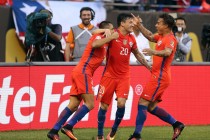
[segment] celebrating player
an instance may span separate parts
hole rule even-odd
[[[88,43],[81,59],[77,66],[73,69],[72,74],[72,85],[70,93],[70,101],[68,105],[61,113],[57,121],[54,126],[49,132],[47,135],[51,140],[59,140],[59,137],[58,132],[61,128],[61,132],[65,134],[72,140],[77,140],[72,131],[73,128],[75,124],[83,118],[88,112],[94,108],[94,95],[92,78],[95,70],[100,66],[105,57],[106,51],[107,43],[112,40],[118,38],[118,33],[113,31],[113,26],[110,22],[106,21],[104,21],[100,23],[99,28],[106,29],[110,29],[112,34],[109,36],[105,38],[103,34],[96,34],[91,37]],[[63,128],[62,126],[66,121],[76,110],[75,114],[68,123]],[[84,103],[78,110],[78,108],[79,104],[83,99]]]
[[[117,19],[118,28],[117,31],[119,34],[119,38],[112,40],[109,44],[109,46],[107,54],[107,63],[105,69],[104,74],[101,80],[99,89],[98,98],[100,99],[101,103],[100,110],[99,108],[98,115],[98,134],[97,139],[100,140],[104,140],[103,131],[105,119],[105,117],[109,104],[111,103],[114,92],[116,93],[117,99],[117,108],[115,121],[111,131],[110,132],[106,138],[108,140],[114,140],[117,129],[120,123],[123,118],[125,111],[125,106],[126,100],[128,97],[129,90],[130,84],[130,74],[129,65],[130,53],[132,52],[140,63],[150,70],[151,68],[150,66],[144,58],[144,57],[138,50],[134,36],[129,33],[133,32],[133,17],[129,14],[120,14]]]
[[[174,129],[174,133],[172,139],[172,140],[176,140],[181,133],[184,128],[184,124],[180,122],[175,119],[167,112],[163,109],[157,106],[158,102],[162,101],[162,96],[165,90],[169,86],[171,79],[171,73],[170,66],[173,60],[174,55],[176,50],[177,42],[172,32],[172,28],[175,24],[173,17],[167,14],[163,14],[159,16],[159,17],[155,26],[157,30],[158,34],[154,35],[141,24],[142,19],[133,15],[135,24],[140,30],[146,38],[152,41],[157,43],[154,51],[149,48],[142,50],[145,55],[153,56],[153,62],[150,80],[146,85],[140,97],[138,104],[138,111],[136,119],[136,125],[135,130],[128,140],[140,140],[141,138],[140,133],[143,127],[145,121],[147,117],[147,111],[154,115],[158,117],[162,120],[172,125]]]

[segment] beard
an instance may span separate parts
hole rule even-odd
[[[83,19],[82,22],[85,26],[89,25],[91,20],[92,19]]]

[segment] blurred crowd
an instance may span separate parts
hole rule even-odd
[[[210,0],[114,0],[115,5],[115,9],[124,10],[141,10],[146,11],[148,10],[159,11],[172,12],[170,11],[177,12],[210,12]],[[129,6],[128,5],[128,4],[133,4]],[[136,6],[139,5],[138,7]]]
[[[41,0],[44,1],[65,1],[84,2],[88,2],[97,1],[106,3],[113,4],[114,9],[123,10],[148,10],[163,11],[168,12],[172,11],[177,12],[210,12],[210,0]],[[12,5],[12,0],[0,0],[0,5]]]

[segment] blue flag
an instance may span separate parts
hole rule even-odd
[[[47,8],[42,5],[37,1],[21,0],[22,1],[18,0],[13,0],[13,6],[12,6],[14,14],[14,21],[16,25],[16,29],[20,34],[24,34],[26,30],[26,19],[27,15],[28,15],[33,12],[36,12],[42,9],[43,9]]]

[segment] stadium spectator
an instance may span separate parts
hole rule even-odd
[[[186,61],[186,57],[189,52],[190,52],[192,44],[192,40],[188,34],[188,33],[185,32],[186,26],[186,20],[182,17],[177,17],[175,21],[177,29],[177,32],[175,32],[175,36],[178,42],[177,47],[177,49],[175,55],[174,60],[178,62],[182,62]]]
[[[191,0],[190,5],[193,6],[201,6],[202,0]]]
[[[163,14],[159,16],[156,24],[157,34],[153,34],[140,23],[141,19],[134,16],[134,22],[138,27],[144,36],[149,40],[157,43],[155,49],[156,50],[150,49],[144,49],[143,52],[146,55],[153,55],[153,63],[151,72],[151,76],[149,81],[146,85],[139,99],[138,106],[138,111],[136,119],[136,125],[135,130],[128,140],[137,140],[141,139],[141,132],[145,121],[147,117],[147,111],[173,126],[174,132],[172,140],[176,140],[181,133],[184,128],[184,124],[180,122],[175,119],[167,112],[163,109],[161,107],[157,106],[160,101],[162,101],[162,96],[166,88],[169,86],[171,79],[170,65],[172,63],[176,48],[177,42],[175,37],[172,32],[172,29],[175,24],[174,18],[167,14]]]
[[[133,52],[139,62],[144,65],[147,69],[151,70],[151,67],[144,58],[142,54],[140,53],[139,53],[134,36],[129,33],[133,32],[133,25],[134,27],[132,16],[129,14],[119,14],[117,21],[118,28],[117,31],[119,34],[119,38],[111,41],[109,44],[108,53],[107,51],[108,56],[106,60],[107,60],[107,65],[106,65],[104,73],[100,83],[99,90],[97,98],[99,99],[101,104],[98,113],[98,134],[97,138],[98,140],[102,140],[104,139],[103,128],[104,128],[105,116],[112,99],[114,92],[116,93],[117,99],[117,109],[114,123],[112,129],[105,139],[109,140],[113,140],[116,134],[118,127],[122,120],[125,112],[125,104],[128,97],[130,84],[130,76],[129,63],[130,53]]]
[[[185,11],[185,9],[186,7],[184,6],[190,6],[190,0],[157,0],[157,4],[167,6],[162,8],[163,9],[157,8],[160,10],[167,12],[175,11],[177,12],[181,12]]]
[[[73,128],[75,124],[81,120],[88,112],[94,108],[94,98],[93,83],[92,79],[94,72],[101,64],[105,57],[107,44],[110,40],[118,38],[118,33],[113,31],[113,26],[110,22],[106,21],[104,21],[100,23],[99,28],[105,29],[109,29],[113,32],[110,36],[105,38],[103,34],[96,34],[91,37],[84,52],[80,61],[77,66],[73,69],[72,74],[72,85],[70,93],[70,100],[68,105],[61,113],[57,121],[53,127],[48,133],[47,135],[49,139],[54,140],[59,140],[59,137],[58,132],[61,128],[61,132],[67,135],[70,139],[75,140],[77,140],[72,131]],[[62,127],[66,121],[76,110],[75,114],[66,125]],[[78,107],[83,99],[84,103],[78,110]]]
[[[201,11],[202,12],[210,12],[210,0],[203,0],[201,6],[202,6]]]
[[[65,61],[73,61],[78,62],[80,59],[83,53],[88,41],[92,35],[92,33],[91,32],[97,28],[89,22],[94,19],[95,15],[95,14],[94,10],[89,7],[82,7],[80,11],[80,17],[82,21],[83,22],[78,25],[72,26],[68,34],[66,41],[66,46],[64,54],[65,56]]]
[[[7,0],[0,0],[0,5],[6,5],[7,4]]]
[[[0,0],[0,5],[12,5],[12,0]]]
[[[139,51],[142,53],[142,50],[145,48],[150,48],[149,42],[147,38],[145,38],[136,25],[135,27],[134,25],[134,29],[132,34],[133,34],[136,40],[137,46]],[[137,62],[137,60],[133,53],[131,53],[130,58],[130,64],[132,64]],[[142,54],[147,61],[150,62],[151,60],[151,56],[146,56],[143,54]]]
[[[115,9],[124,10],[137,10],[140,9],[136,6],[129,6],[126,4],[137,4],[143,0],[114,0],[114,4],[115,3],[118,5],[114,6]]]

